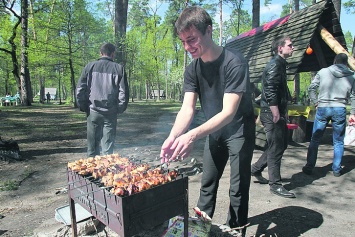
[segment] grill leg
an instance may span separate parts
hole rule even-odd
[[[188,209],[188,179],[186,179],[186,181],[184,183],[185,196],[184,215],[184,237],[188,237],[188,220],[189,216]]]
[[[77,228],[76,217],[75,208],[75,204],[74,200],[70,197],[70,208],[71,220],[72,236],[73,237],[77,237]]]

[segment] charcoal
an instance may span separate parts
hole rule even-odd
[[[11,139],[9,140],[3,140],[0,136],[0,160],[9,161],[13,160],[20,161],[22,160],[20,153],[20,151],[19,146],[17,142]]]

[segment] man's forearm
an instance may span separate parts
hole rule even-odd
[[[193,119],[194,111],[189,112],[185,110],[180,110],[176,117],[175,122],[172,129],[171,128],[170,136],[174,137],[175,138],[179,137],[182,134],[186,132],[190,125]]]

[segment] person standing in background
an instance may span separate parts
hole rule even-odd
[[[50,103],[51,96],[49,92],[47,92],[46,97],[47,104],[48,103]]]
[[[311,101],[317,109],[312,131],[312,135],[307,154],[307,163],[301,170],[306,174],[311,175],[316,164],[319,144],[328,123],[331,121],[333,132],[333,143],[334,149],[332,170],[335,177],[339,177],[342,173],[341,163],[344,150],[344,139],[346,124],[346,105],[350,96],[351,102],[351,109],[349,119],[349,125],[355,125],[355,96],[354,87],[355,77],[354,72],[348,68],[348,55],[341,53],[335,56],[334,64],[326,68],[321,69],[316,75],[312,81],[308,89],[309,97]]]
[[[295,195],[284,188],[282,184],[281,175],[281,161],[288,144],[288,133],[287,122],[288,118],[287,103],[292,100],[292,98],[287,85],[287,78],[286,71],[287,63],[286,59],[292,56],[294,48],[290,37],[281,35],[275,38],[271,46],[274,56],[264,69],[262,76],[262,90],[260,106],[260,120],[263,126],[266,135],[267,143],[266,149],[258,160],[252,166],[251,174],[262,184],[269,184],[271,193],[287,198],[295,198]],[[268,169],[269,180],[265,179],[261,173],[267,166]]]
[[[103,155],[112,154],[114,149],[114,145],[116,134],[117,116],[126,110],[129,98],[129,90],[127,78],[124,67],[113,61],[116,48],[112,43],[104,43],[100,49],[100,58],[93,62],[88,63],[85,67],[78,82],[76,90],[77,105],[81,111],[86,112],[87,116],[87,157],[94,157],[100,154],[100,142]]]

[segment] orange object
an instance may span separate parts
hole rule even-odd
[[[308,47],[306,50],[306,54],[308,54],[309,55],[313,53],[313,49],[309,46]]]

